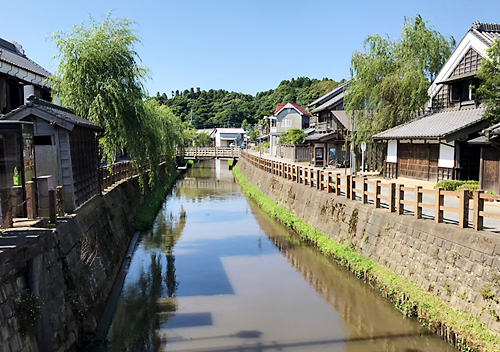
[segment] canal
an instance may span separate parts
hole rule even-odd
[[[346,271],[305,245],[284,227],[266,216],[250,201],[243,196],[228,169],[226,161],[212,160],[195,164],[177,184],[165,201],[152,230],[142,234],[134,252],[107,338],[106,346],[98,348],[105,351],[407,351],[456,351],[438,337],[430,334],[416,322],[402,317],[392,305]]]

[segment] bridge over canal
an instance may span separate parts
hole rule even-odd
[[[184,158],[187,159],[229,159],[238,158],[241,156],[242,148],[238,147],[194,147],[192,148],[186,148]]]

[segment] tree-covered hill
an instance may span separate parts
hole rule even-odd
[[[322,80],[300,77],[296,79],[283,80],[277,88],[258,93],[254,96],[247,94],[210,89],[206,91],[199,88],[181,91],[172,91],[170,99],[166,93],[156,95],[156,99],[171,108],[172,112],[184,121],[189,121],[192,108],[193,125],[199,126],[206,125],[222,125],[234,127],[239,127],[245,119],[250,125],[255,123],[264,116],[272,114],[277,104],[293,101],[305,108],[311,102],[335,88],[340,83],[326,78]]]

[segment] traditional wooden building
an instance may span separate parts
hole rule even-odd
[[[480,155],[480,165],[479,184],[480,188],[486,191],[493,190],[496,195],[500,194],[500,122],[482,131],[480,136],[469,141],[469,144],[473,145],[480,146],[481,150]]]
[[[486,52],[494,39],[500,39],[500,24],[482,23],[475,21],[438,74],[428,90],[430,98],[425,114],[407,123],[382,132],[373,136],[374,141],[387,141],[386,177],[406,177],[434,181],[445,179],[479,179],[480,147],[466,142],[476,137],[481,130],[488,126],[488,122],[483,119],[484,107],[474,96],[472,88],[481,84],[475,75],[483,58],[487,56]]]
[[[99,193],[100,184],[99,177],[99,165],[97,133],[102,131],[102,127],[95,124],[74,114],[71,109],[65,108],[31,96],[27,99],[27,103],[0,118],[4,120],[33,122],[37,177],[51,176],[54,187],[63,186],[66,211],[72,211],[94,196]]]
[[[51,99],[50,87],[51,83],[46,80],[52,74],[28,58],[25,53],[21,45],[14,41],[10,42],[0,38],[0,115],[5,114],[18,107],[24,104],[26,98],[31,95],[35,95],[36,97],[50,101]]]
[[[311,165],[320,166],[331,164],[344,164],[346,157],[346,148],[345,141],[349,127],[348,119],[344,110],[343,100],[345,92],[348,87],[348,82],[339,85],[333,90],[309,104],[308,107],[313,108],[311,112],[313,115],[310,120],[310,129],[308,137],[305,138],[305,142],[309,144],[311,148]]]

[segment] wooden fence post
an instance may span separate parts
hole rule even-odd
[[[336,174],[336,192],[334,192],[338,195],[340,195],[340,174]]]
[[[6,229],[11,228],[13,225],[12,208],[12,203],[10,197],[10,189],[8,188],[2,188],[0,192],[1,204],[2,217],[3,223],[3,228]]]
[[[474,193],[474,205],[473,222],[473,226],[474,230],[478,231],[483,230],[483,216],[480,215],[480,212],[484,211],[484,199],[481,198],[481,195],[485,192],[482,190],[475,190]]]
[[[321,189],[321,170],[317,169],[319,170],[316,170],[316,189]]]
[[[444,196],[442,193],[443,189],[442,187],[438,187],[435,191],[436,192],[435,197],[435,222],[438,223],[442,223],[443,221],[443,212],[441,209],[442,206],[444,206]]]
[[[379,197],[381,189],[380,185],[381,181],[379,180],[375,180],[374,189],[374,204],[375,208],[380,208],[381,203],[381,199]]]
[[[402,202],[404,199],[404,193],[403,189],[404,185],[400,184],[398,184],[397,187],[397,211],[398,215],[404,215],[404,205]]]
[[[356,191],[355,193],[356,185],[356,177],[351,177],[350,198],[352,200],[356,200]]]
[[[350,188],[351,182],[351,175],[346,175],[346,182],[345,189],[346,187],[345,194],[346,198],[349,199],[350,199],[351,194],[350,192],[351,186]]]
[[[361,188],[362,190],[362,204],[367,204],[368,202],[368,197],[366,193],[367,193],[368,189],[367,179],[368,178],[364,177],[361,182],[362,184]]]
[[[64,200],[63,187],[61,186],[57,186],[56,189],[56,215],[59,216],[64,216]]]
[[[391,213],[396,211],[396,185],[394,182],[390,182],[389,185],[389,210]]]
[[[415,197],[414,214],[415,218],[420,219],[422,218],[422,208],[420,205],[421,202],[422,204],[422,194],[420,191],[422,188],[422,186],[415,186]]]
[[[468,189],[461,189],[460,194],[460,205],[459,222],[459,226],[462,228],[467,228],[468,226],[469,210],[469,198],[470,198]]]
[[[326,179],[327,191],[328,193],[332,193],[333,192],[333,188],[330,184],[332,180],[331,181],[332,172],[330,171],[329,170],[326,174]]]
[[[26,183],[26,196],[27,214],[27,218],[30,219],[35,219],[37,215],[36,200],[36,195],[35,191],[34,182],[33,181],[29,181],[27,182]]]
[[[49,222],[52,224],[56,224],[57,220],[56,219],[56,200],[55,191],[56,190],[53,189],[49,190]]]

